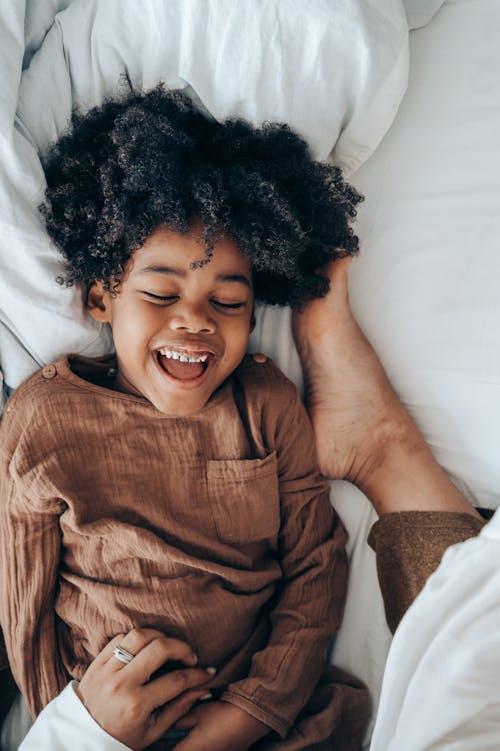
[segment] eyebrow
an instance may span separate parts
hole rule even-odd
[[[138,272],[139,274],[154,273],[159,273],[184,278],[188,275],[184,270],[173,267],[152,265],[154,266],[148,266],[142,269]],[[225,282],[240,283],[245,285],[250,289],[252,289],[252,285],[249,279],[244,274],[219,274],[215,277],[217,281]]]

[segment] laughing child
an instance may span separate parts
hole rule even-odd
[[[248,749],[358,749],[367,711],[364,688],[334,670],[324,672],[326,648],[341,619],[346,585],[345,532],[329,501],[329,487],[317,471],[312,431],[296,389],[264,355],[245,355],[254,318],[254,300],[296,307],[327,292],[328,282],[319,269],[330,259],[355,253],[358,244],[350,226],[359,197],[344,181],[338,168],[313,162],[303,141],[282,124],[255,129],[241,121],[216,122],[197,111],[185,96],[159,88],[106,104],[74,119],[72,131],[56,144],[46,164],[47,190],[44,211],[49,233],[67,261],[65,283],[85,286],[89,315],[111,326],[115,350],[113,357],[90,360],[72,354],[34,374],[11,398],[1,428],[1,554],[0,615],[13,673],[34,715],[73,678],[79,679],[109,639],[135,627],[154,628],[190,643],[203,666],[217,668],[210,686],[213,697],[183,718],[190,733],[175,746],[180,751],[244,751]]]

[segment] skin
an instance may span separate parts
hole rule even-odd
[[[207,690],[202,687],[212,678],[212,672],[194,667],[198,659],[189,646],[180,640],[169,638],[156,630],[148,629],[135,629],[127,634],[119,634],[102,650],[89,667],[76,690],[81,701],[93,717],[110,735],[135,751],[140,751],[161,737],[199,700],[207,697]],[[186,669],[173,671],[150,681],[150,676],[168,660],[175,660],[186,664]],[[113,648],[118,644],[136,656],[127,666],[114,657]]]
[[[213,676],[213,669],[196,668],[197,657],[186,643],[169,637],[154,629],[134,629],[127,634],[119,634],[107,645],[91,664],[76,689],[77,694],[89,713],[106,732],[134,751],[141,751],[160,738],[171,729],[191,729],[189,735],[175,746],[180,751],[242,751],[267,734],[270,729],[237,707],[223,702],[211,701],[211,694],[204,687]],[[185,663],[186,668],[166,673],[151,681],[149,677],[169,660]],[[136,656],[128,665],[121,662],[113,655],[113,648],[118,645]]]
[[[102,282],[97,281],[90,287],[87,306],[90,313],[96,320],[111,324],[118,365],[118,389],[147,398],[160,411],[168,415],[185,416],[199,412],[218,388],[236,368],[244,356],[253,324],[253,307],[254,301],[251,264],[230,238],[224,238],[217,244],[211,262],[201,268],[191,268],[191,264],[203,257],[203,246],[195,232],[185,236],[159,226],[131,257],[115,294],[104,290]],[[197,356],[207,355],[206,368],[200,378],[185,380],[171,377],[159,364],[159,350],[166,349]]]
[[[193,729],[187,738],[176,745],[177,749],[240,751],[267,733],[269,729],[238,708],[222,702],[205,703],[190,711],[198,701],[210,699],[211,695],[203,686],[213,677],[213,670],[196,668],[197,658],[188,645],[180,640],[167,637],[159,631],[151,629],[134,629],[127,634],[120,634],[110,641],[89,667],[76,689],[77,695],[97,723],[116,739],[135,751],[141,751],[173,728]],[[186,668],[174,670],[151,681],[149,677],[169,660],[185,663]],[[136,656],[128,665],[114,658],[113,649],[118,645]]]
[[[326,297],[312,301],[293,315],[293,332],[304,372],[307,391],[307,405],[317,440],[317,452],[321,470],[328,477],[350,480],[366,493],[379,515],[410,510],[463,512],[479,518],[475,510],[462,495],[436,461],[418,428],[398,399],[376,354],[352,315],[348,294],[348,269],[352,259],[346,258],[331,264],[325,269],[330,281],[330,291]]]
[[[325,298],[314,300],[293,316],[294,335],[304,370],[308,392],[308,406],[318,441],[317,446],[322,469],[327,476],[348,479],[359,485],[369,497],[379,514],[411,510],[454,511],[477,515],[474,509],[461,495],[437,463],[417,427],[403,408],[390,384],[379,360],[351,313],[348,295],[347,276],[350,259],[345,259],[327,267],[331,290]],[[192,688],[197,677],[187,669],[183,687],[177,684],[177,690],[191,689],[177,696],[166,680],[161,689],[161,714],[156,711],[158,696],[143,707],[142,691],[149,685],[131,671],[125,674],[115,658],[111,658],[113,646],[120,643],[134,653],[138,652],[136,645],[119,636],[96,659],[80,684],[80,694],[89,711],[104,729],[134,749],[143,749],[140,741],[134,745],[135,732],[146,732],[149,744],[176,721],[176,727],[191,728],[189,736],[175,747],[181,751],[242,751],[269,730],[238,708],[221,702],[192,706],[205,693]],[[193,665],[194,658],[185,644],[185,663]],[[97,307],[104,312],[105,306],[99,291]],[[151,673],[160,663],[155,661],[147,665]],[[131,718],[124,726],[124,716]]]
[[[117,388],[145,398],[163,413],[176,416],[187,416],[202,410],[212,395],[235,369],[245,354],[254,319],[253,314],[254,299],[251,264],[230,238],[222,238],[216,246],[211,262],[199,268],[191,268],[193,263],[203,257],[203,247],[195,228],[190,235],[181,235],[165,227],[158,227],[131,257],[115,293],[107,292],[98,280],[89,289],[87,306],[95,320],[111,324],[118,366]],[[220,701],[213,701],[197,708],[185,716],[182,727],[193,729],[176,747],[182,751],[244,751],[271,730],[239,707]],[[207,355],[206,369],[200,377],[183,380],[168,374],[162,366],[159,351],[164,349],[188,354]],[[139,703],[135,703],[140,728],[151,719],[151,713],[147,704],[145,716]],[[113,735],[120,726],[110,720],[102,725]],[[132,748],[143,748],[135,739]],[[125,716],[133,718],[133,709]],[[121,668],[119,678],[125,673]],[[89,711],[97,719],[90,706]]]

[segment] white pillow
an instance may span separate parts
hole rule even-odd
[[[34,54],[40,47],[47,32],[53,24],[55,16],[71,4],[72,0],[25,0],[24,41],[25,46],[23,62],[23,69],[28,67]]]
[[[431,19],[443,4],[444,0],[403,0],[404,5],[409,27],[410,29],[414,29],[422,27],[428,24]]]
[[[324,158],[333,150],[332,158],[349,171],[368,157],[391,123],[407,84],[407,25],[401,0],[312,0],[304,7],[293,0],[150,0],[141,3],[131,0],[28,0],[25,17],[10,4],[0,4],[0,56],[9,72],[0,100],[9,98],[9,115],[2,124],[2,168],[0,179],[0,324],[0,354],[6,383],[14,388],[35,368],[69,350],[95,356],[110,348],[108,333],[83,313],[80,291],[61,289],[54,281],[60,270],[60,258],[48,240],[37,207],[43,197],[44,179],[38,156],[67,128],[73,107],[87,108],[120,91],[152,87],[162,78],[171,88],[185,88],[217,118],[240,115],[257,125],[266,120],[286,121],[308,140],[316,157]],[[51,13],[64,7],[22,77],[15,131],[11,111],[18,91],[20,43],[27,42],[25,64],[45,34]],[[16,57],[8,54],[12,38],[16,39]]]
[[[286,121],[309,141],[316,158],[323,159],[332,151],[336,162],[349,171],[360,165],[373,151],[392,122],[407,84],[408,52],[408,28],[401,0],[311,0],[305,9],[294,0],[149,0],[145,4],[129,0],[75,0],[57,17],[56,26],[44,41],[42,58],[35,61],[21,88],[19,115],[41,149],[59,133],[63,115],[68,116],[71,105],[86,108],[115,93],[124,80],[135,89],[152,87],[162,78],[172,88],[191,86],[209,111],[218,119],[238,115],[259,126],[265,120]],[[38,109],[43,90],[43,113]],[[71,98],[66,97],[68,83],[71,87]]]

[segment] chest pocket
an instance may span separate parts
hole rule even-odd
[[[224,542],[243,545],[276,538],[280,525],[279,486],[277,472],[277,460],[275,451],[262,459],[242,460],[207,460],[207,474],[208,496],[215,526],[220,540]]]

